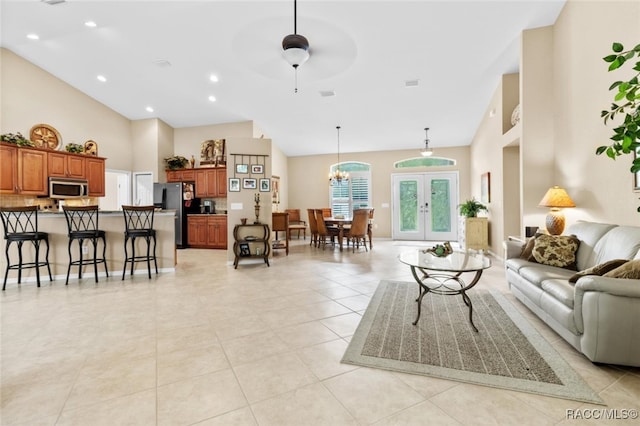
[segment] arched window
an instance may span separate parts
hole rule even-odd
[[[359,162],[342,162],[342,163],[331,165],[330,170],[331,175],[339,166],[339,170],[344,171],[349,173],[349,179],[340,181],[332,181],[330,184],[330,203],[333,215],[343,215],[347,217],[351,217],[353,209],[364,208],[369,208],[372,206],[371,195],[371,169],[370,164]]]
[[[417,157],[398,161],[394,163],[394,168],[398,169],[401,168],[431,167],[452,166],[456,166],[456,160],[440,157]]]

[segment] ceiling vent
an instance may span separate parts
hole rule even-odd
[[[153,61],[153,63],[157,66],[161,68],[164,68],[172,66],[172,65],[168,60],[162,59],[158,59]]]
[[[412,87],[417,87],[419,84],[419,80],[415,79],[416,80],[406,80],[405,83],[405,87],[409,88]]]
[[[322,90],[319,92],[321,97],[332,97],[336,95],[335,91],[331,90]]]
[[[66,2],[66,0],[40,0],[43,2],[50,5],[55,5]]]

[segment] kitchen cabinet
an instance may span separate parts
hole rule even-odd
[[[84,179],[86,178],[86,156],[80,155],[68,154],[61,152],[48,152],[47,156],[48,170],[48,177],[58,177]]]
[[[195,178],[196,186],[196,197],[200,198],[221,197],[227,197],[226,168],[201,168],[196,170]]]
[[[187,220],[188,246],[196,248],[208,248],[227,249],[227,216],[221,215],[189,215]]]
[[[88,181],[88,193],[89,197],[100,197],[105,196],[105,159],[96,157],[86,156],[86,178]]]
[[[195,169],[183,169],[179,170],[167,170],[166,172],[167,182],[195,181]]]
[[[0,144],[0,162],[2,165],[0,175],[0,193],[7,194],[32,195],[46,195],[48,192],[47,181],[47,160],[46,151],[42,150],[26,148],[21,148],[7,144]]]

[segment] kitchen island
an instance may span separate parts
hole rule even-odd
[[[64,285],[69,259],[68,248],[67,224],[63,212],[43,212],[38,212],[38,226],[40,231],[49,233],[49,243],[50,247],[49,260],[55,285]],[[121,279],[124,262],[124,219],[122,211],[99,211],[99,228],[106,232],[107,247],[106,254],[107,264],[110,276]],[[175,211],[171,210],[155,211],[154,218],[154,228],[156,232],[157,244],[156,253],[159,272],[174,272],[176,263],[175,230]],[[22,273],[22,284],[35,284],[35,269],[25,269]],[[32,244],[24,244],[23,249],[23,262],[32,262],[35,252]],[[7,291],[15,288],[17,281],[17,271],[9,271],[7,283]],[[0,243],[0,249],[3,253],[0,268],[4,274],[6,266],[6,260],[4,256],[6,242],[3,238]],[[83,279],[90,279],[93,283],[93,266],[89,265],[84,268]],[[136,252],[141,253],[146,251],[146,244],[143,239],[137,239],[136,244]],[[136,265],[135,274],[147,274],[147,266],[141,263]],[[41,285],[45,286],[48,282],[46,267],[40,269],[41,275]],[[16,243],[11,245],[10,256],[13,263],[18,257]],[[84,245],[88,251],[84,256],[93,257],[93,246],[86,241]],[[77,266],[71,269],[70,286],[77,278]],[[43,259],[46,245],[42,244],[40,252],[41,259]],[[104,269],[98,268],[99,276],[104,277]],[[73,244],[72,249],[77,251],[77,244]],[[98,249],[100,254],[102,245],[100,242]],[[127,274],[125,279],[131,279],[131,275]]]

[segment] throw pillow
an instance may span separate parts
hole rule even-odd
[[[640,279],[640,259],[638,260],[633,260],[629,261],[615,269],[603,275],[606,277],[617,278]]]
[[[532,252],[534,247],[535,241],[535,237],[533,237],[528,239],[526,243],[523,247],[520,256],[521,259],[532,261],[535,261],[535,259],[532,259]]]
[[[541,235],[536,238],[532,255],[538,263],[574,270],[577,270],[576,263],[576,252],[579,246],[580,242],[575,235],[564,236]]]
[[[580,278],[584,276],[591,275],[596,275],[601,276],[611,271],[628,262],[628,259],[614,259],[595,266],[591,268],[586,269],[575,274],[569,278],[569,283],[575,283]]]

